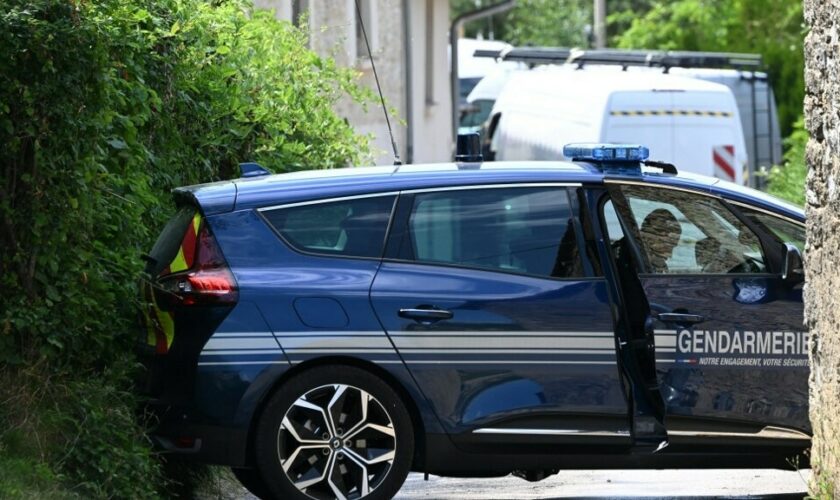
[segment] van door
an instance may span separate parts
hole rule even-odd
[[[673,157],[669,161],[685,171],[711,176],[731,182],[742,184],[744,172],[747,162],[747,153],[739,114],[733,96],[728,92],[693,92],[673,93]]]
[[[806,446],[810,429],[808,418],[808,333],[802,330],[802,287],[785,284],[779,275],[782,241],[759,223],[714,196],[659,186],[616,183],[610,186],[610,200],[603,206],[602,217],[613,242],[626,241],[632,250],[625,258],[633,259],[649,306],[649,326],[655,336],[655,363],[660,392],[665,404],[665,420],[670,443],[688,442],[708,444],[716,440],[747,445]]]
[[[610,98],[607,108],[600,142],[606,142],[632,144],[643,144],[649,149],[651,159],[659,161],[674,163],[678,154],[674,147],[674,117],[672,113],[674,95],[677,91],[662,90],[654,91],[615,92]]]

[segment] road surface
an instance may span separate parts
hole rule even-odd
[[[563,471],[540,482],[533,483],[511,476],[487,479],[430,477],[430,481],[424,481],[422,474],[410,474],[396,500],[499,500],[506,499],[540,500],[570,498],[654,498],[660,499],[675,498],[682,500],[699,497],[710,498],[752,498],[768,495],[773,499],[802,498],[806,489],[810,470],[792,471],[749,469],[745,470],[628,470],[606,471]],[[230,475],[226,474],[218,481],[202,489],[196,497],[200,500],[254,500]]]

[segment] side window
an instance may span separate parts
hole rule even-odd
[[[512,188],[508,189],[480,189],[416,194],[406,236],[401,243],[400,253],[403,258],[420,262],[448,264],[555,278],[581,277],[584,273],[567,192],[561,188]]]
[[[262,212],[268,222],[290,246],[299,251],[344,256],[377,258],[381,256],[388,224],[395,196],[379,196],[287,207]]]
[[[672,190],[626,185],[621,187],[638,238],[641,251],[646,259],[649,272],[657,274],[687,274],[756,273],[766,272],[765,260],[758,237],[720,202],[713,198]]]
[[[743,207],[739,207],[740,211],[744,213],[752,222],[762,227],[766,228],[767,232],[775,236],[782,242],[792,244],[798,248],[800,252],[804,252],[805,240],[805,226],[757,210],[750,209]]]

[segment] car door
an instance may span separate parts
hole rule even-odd
[[[582,248],[583,244],[575,194],[562,185],[509,185],[435,190],[401,193],[384,260],[371,289],[372,303],[380,321],[447,432],[458,442],[498,441],[549,440],[616,444],[629,441],[628,407],[616,363],[613,321],[605,278],[595,276]]]
[[[783,280],[780,274],[785,232],[795,239],[802,234],[802,226],[761,211],[757,217],[709,194],[660,186],[618,182],[610,185],[610,199],[603,206],[602,216],[615,249],[626,239],[630,251],[616,258],[632,260],[650,307],[648,325],[655,337],[655,364],[665,408],[666,426],[671,443],[682,441],[702,442],[722,438],[729,440],[742,438],[751,444],[786,444],[807,439],[808,430],[808,333],[803,329],[802,285]],[[783,230],[772,229],[782,223]]]

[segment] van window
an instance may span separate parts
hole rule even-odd
[[[381,256],[386,232],[395,197],[391,196],[378,196],[296,206],[264,211],[263,215],[268,222],[290,246],[299,251],[341,256],[364,257],[377,258]]]
[[[563,188],[511,188],[507,189],[482,189],[419,194],[415,198],[407,233],[402,242],[400,253],[403,258],[420,262],[448,264],[555,278],[579,277],[584,275],[568,195]]]

